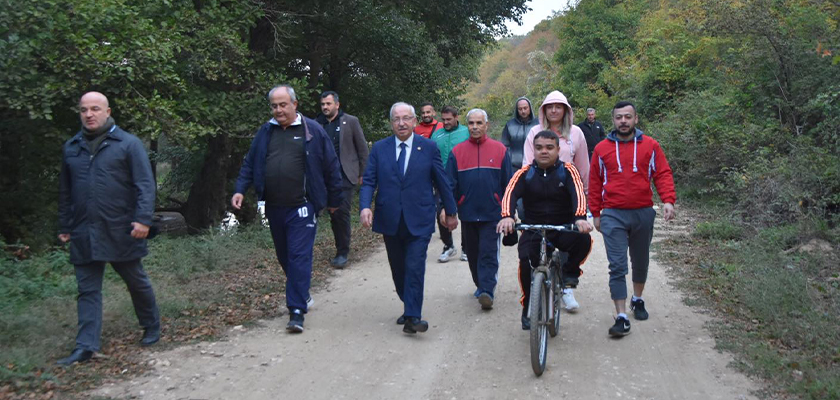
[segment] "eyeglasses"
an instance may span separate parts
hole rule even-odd
[[[406,117],[396,118],[392,118],[391,121],[392,123],[397,124],[401,122],[408,123],[412,122],[416,117],[414,116],[404,116]]]

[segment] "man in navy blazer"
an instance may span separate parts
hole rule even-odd
[[[426,332],[429,323],[421,319],[427,247],[434,229],[436,201],[433,195],[433,186],[440,193],[445,211],[442,223],[453,231],[457,226],[457,206],[443,168],[439,150],[435,142],[413,133],[416,123],[416,115],[413,106],[399,101],[390,108],[390,119],[394,135],[376,142],[371,149],[360,192],[360,217],[362,224],[383,236],[397,293],[404,304],[404,314],[397,319],[397,324],[404,324],[403,333]],[[376,190],[375,213],[370,210],[374,192]]]

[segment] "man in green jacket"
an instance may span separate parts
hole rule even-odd
[[[460,125],[458,119],[459,113],[458,109],[452,106],[445,106],[441,112],[443,127],[432,132],[431,138],[437,145],[440,151],[444,168],[446,169],[447,162],[452,149],[457,145],[469,138],[469,132],[466,126]],[[438,226],[442,242],[444,243],[444,248],[437,261],[443,263],[448,262],[450,258],[458,254],[454,246],[451,232],[438,221]],[[467,261],[466,255],[463,251],[463,239],[462,242],[462,252],[461,261]],[[437,214],[439,214],[442,206],[439,200],[438,203]]]

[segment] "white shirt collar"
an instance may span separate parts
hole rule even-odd
[[[411,148],[413,143],[413,139],[415,135],[413,132],[404,142],[402,141],[395,135],[395,145],[398,151],[401,143],[405,143],[409,149],[410,148]]]
[[[290,126],[294,126],[302,124],[302,116],[300,113],[296,113],[297,116],[296,119]],[[268,121],[270,124],[277,125],[281,125],[274,119],[276,118],[272,118]]]

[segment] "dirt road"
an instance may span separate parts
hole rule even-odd
[[[645,297],[652,318],[646,321],[632,321],[632,334],[616,341],[606,334],[613,321],[613,307],[609,299],[607,265],[600,234],[594,233],[595,245],[576,294],[582,310],[575,314],[563,313],[561,333],[549,342],[548,365],[543,377],[535,378],[529,363],[528,334],[520,329],[520,311],[515,248],[503,248],[495,309],[483,312],[472,295],[474,289],[466,263],[455,260],[442,265],[435,261],[442,245],[435,234],[428,253],[424,313],[431,326],[426,334],[405,335],[394,321],[403,311],[393,288],[384,247],[377,248],[369,258],[337,273],[325,290],[314,293],[315,305],[306,318],[306,332],[297,336],[285,333],[286,319],[263,321],[257,327],[234,329],[226,340],[149,354],[149,360],[157,365],[151,374],[129,381],[106,385],[91,394],[104,397],[151,399],[462,399],[488,398],[503,399],[563,398],[574,399],[747,399],[758,386],[726,366],[732,358],[713,349],[714,341],[702,327],[708,318],[683,304],[679,293],[671,286],[663,268],[652,261]]]

